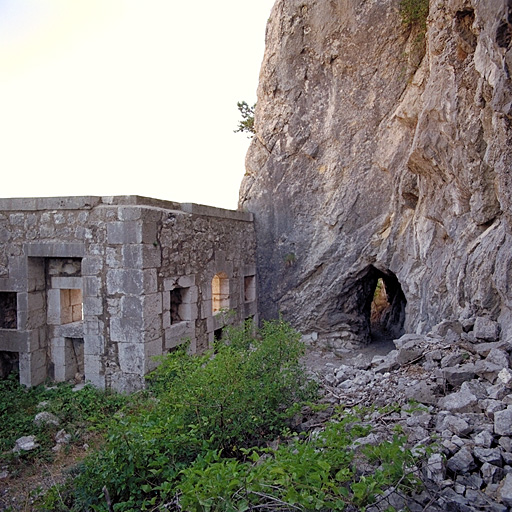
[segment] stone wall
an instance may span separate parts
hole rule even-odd
[[[190,350],[198,353],[210,347],[225,325],[253,317],[257,321],[256,296],[249,292],[247,283],[255,280],[255,242],[251,214],[191,204],[180,204],[133,196],[104,198],[94,197],[16,199],[0,199],[0,301],[2,325],[0,329],[0,354],[10,362],[13,354],[18,354],[21,383],[34,386],[49,378],[59,381],[83,377],[98,387],[129,391],[142,388],[145,376],[156,364],[153,357],[168,352],[186,340],[190,340]],[[215,311],[212,302],[212,279],[222,274],[227,295],[224,302],[226,311]]]

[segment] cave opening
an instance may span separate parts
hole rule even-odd
[[[399,281],[395,274],[388,270],[379,270],[371,264],[363,274],[359,283],[360,294],[359,311],[363,321],[368,342],[376,342],[395,339],[404,334],[406,299]]]

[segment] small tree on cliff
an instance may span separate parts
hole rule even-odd
[[[255,133],[254,122],[254,113],[256,105],[255,103],[251,108],[245,101],[240,101],[242,102],[237,102],[237,107],[242,117],[242,121],[239,121],[238,128],[234,132],[236,133],[241,132],[245,132],[251,134],[248,136],[252,137]]]

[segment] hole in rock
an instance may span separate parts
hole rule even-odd
[[[406,298],[396,275],[390,271],[381,271],[370,265],[366,274],[363,289],[369,290],[365,298],[362,312],[365,317],[368,328],[369,337],[371,342],[376,342],[394,339],[399,337],[404,334],[404,329]]]
[[[388,270],[379,270],[371,264],[357,275],[344,294],[340,309],[346,322],[351,326],[351,330],[361,342],[366,343],[386,342],[399,337],[404,334],[404,327],[406,299],[401,286],[395,274]]]

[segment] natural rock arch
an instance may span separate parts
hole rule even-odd
[[[344,324],[350,332],[351,341],[362,343],[369,343],[375,340],[385,338],[397,338],[404,334],[405,314],[407,301],[398,278],[392,271],[385,269],[381,270],[370,264],[360,272],[348,278],[331,309],[332,330],[337,330],[336,323]]]

